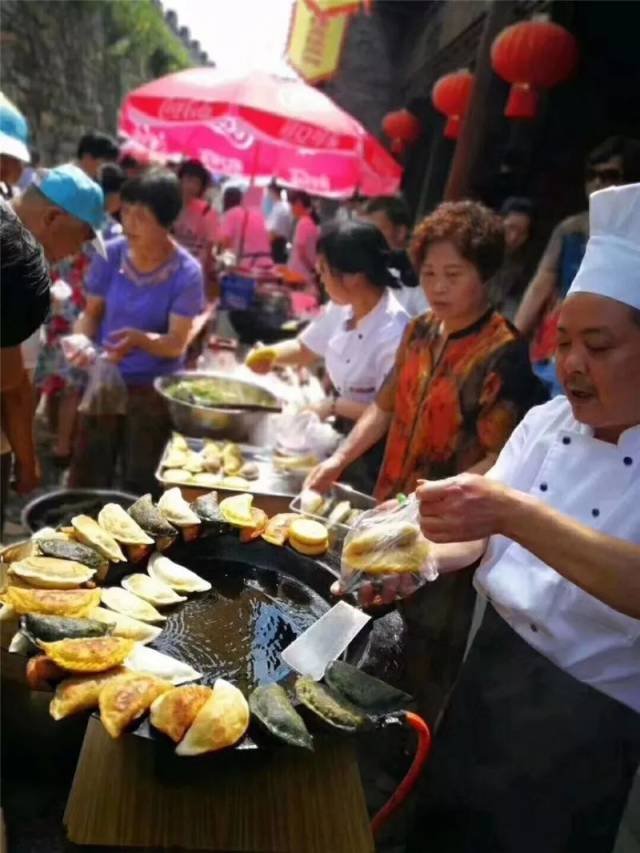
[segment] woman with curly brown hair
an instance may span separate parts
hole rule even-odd
[[[414,490],[420,480],[437,480],[468,471],[484,474],[491,466],[517,424],[532,405],[545,401],[547,395],[531,371],[526,343],[507,320],[491,308],[488,283],[502,262],[504,247],[503,225],[497,216],[477,202],[467,201],[442,204],[416,227],[411,247],[411,255],[431,310],[409,323],[397,354],[394,368],[375,399],[337,452],[311,473],[305,486],[324,491],[341,476],[344,469],[387,433],[385,456],[374,490],[379,502]],[[425,661],[414,655],[423,684],[428,680],[431,697],[423,696],[425,709],[437,710],[456,673],[466,641],[474,600],[470,573],[440,578],[413,598],[409,605],[427,632],[427,653],[431,678],[424,679]]]

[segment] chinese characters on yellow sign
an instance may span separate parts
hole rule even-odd
[[[346,34],[350,14],[358,10],[362,5],[361,0],[296,0],[292,15],[287,51],[288,62],[306,82],[314,84],[328,79],[337,71]]]

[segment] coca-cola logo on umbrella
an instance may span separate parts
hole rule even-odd
[[[255,135],[234,116],[223,116],[211,122],[211,127],[215,132],[224,137],[229,141],[232,146],[239,150],[248,150],[253,144],[255,140]]]
[[[243,175],[245,170],[242,161],[232,157],[225,157],[210,149],[200,149],[200,158],[205,166],[215,173],[227,175]]]
[[[296,121],[290,120],[282,125],[279,134],[280,138],[294,145],[313,149],[320,148],[338,148],[340,143],[339,139],[336,134],[319,127]]]
[[[214,105],[209,103],[195,101],[188,99],[165,99],[160,104],[158,110],[158,117],[166,121],[183,122],[208,121],[212,119],[214,115]]]
[[[289,169],[289,177],[286,182],[299,189],[305,190],[309,192],[327,192],[331,190],[331,183],[327,175],[312,175],[300,168],[293,167]]]

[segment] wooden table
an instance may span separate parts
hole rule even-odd
[[[217,851],[251,853],[373,853],[374,847],[357,764],[352,747],[341,738],[320,743],[313,754],[284,747],[273,752],[184,759],[162,767],[155,742],[128,736],[113,741],[94,716],[89,721],[64,817],[69,839],[76,844],[183,849],[190,851]]]

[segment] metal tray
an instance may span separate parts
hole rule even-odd
[[[175,487],[190,489],[199,489],[203,491],[216,490],[227,492],[248,492],[256,496],[265,495],[286,498],[292,498],[299,493],[306,473],[298,475],[281,473],[276,470],[273,463],[274,453],[267,449],[245,444],[238,445],[246,461],[256,462],[261,474],[258,479],[251,481],[247,489],[238,489],[222,484],[215,486],[207,487],[192,481],[180,482],[172,482],[164,479],[163,472],[166,467],[164,463],[170,448],[171,439],[165,447],[155,474],[157,480],[164,488]],[[185,437],[189,449],[199,452],[204,446],[206,439]]]
[[[331,551],[336,544],[341,543],[353,527],[342,523],[329,524],[327,516],[336,505],[343,501],[349,501],[353,509],[369,510],[376,506],[375,499],[371,496],[356,490],[347,484],[335,483],[325,497],[332,499],[328,513],[324,516],[303,511],[301,507],[301,495],[299,494],[293,499],[290,505],[291,511],[316,520],[328,527],[330,547]]]

